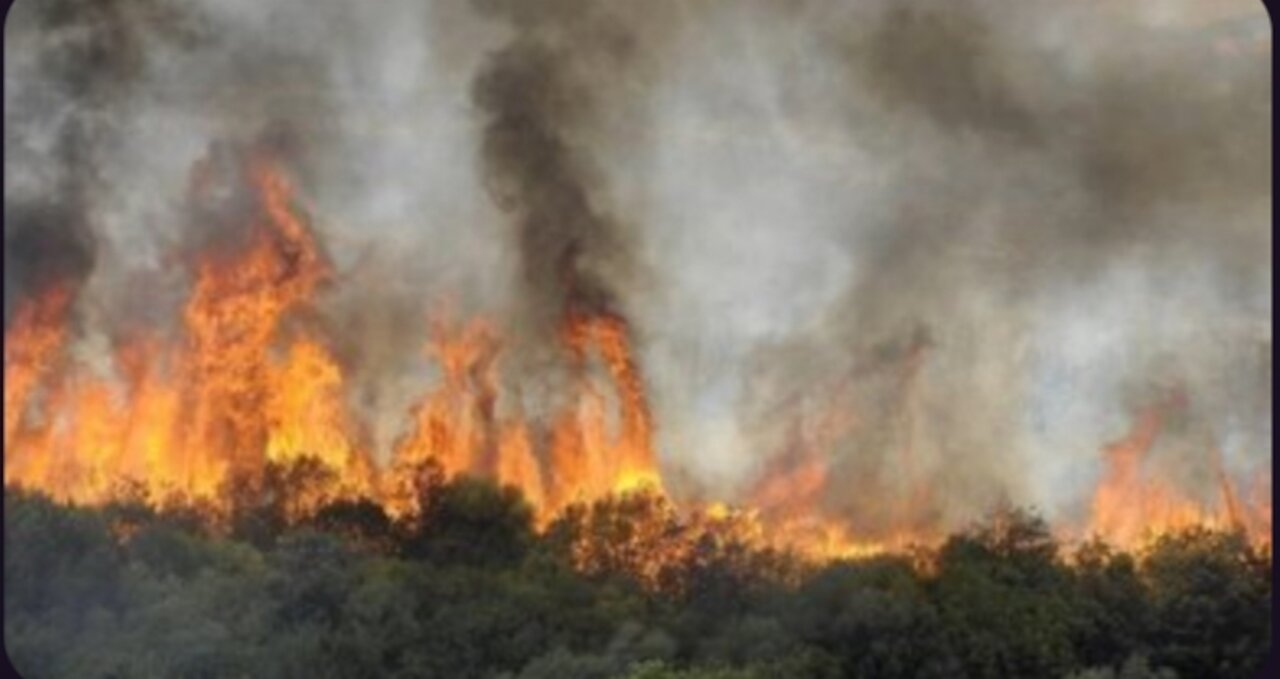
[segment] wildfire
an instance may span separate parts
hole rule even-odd
[[[259,198],[248,245],[237,252],[211,254],[197,264],[192,292],[183,312],[184,343],[169,346],[146,336],[127,342],[116,352],[114,369],[120,380],[108,380],[76,365],[49,381],[49,389],[38,398],[34,386],[60,354],[69,294],[60,288],[20,310],[5,339],[6,483],[42,488],[58,497],[77,502],[103,502],[120,483],[138,483],[154,498],[179,497],[217,499],[224,483],[233,477],[255,483],[266,462],[313,456],[341,472],[342,483],[353,491],[366,489],[371,479],[366,454],[358,447],[343,401],[341,368],[320,342],[304,336],[282,342],[281,322],[289,311],[305,306],[328,271],[311,233],[292,205],[292,190],[279,168],[261,159],[251,162],[246,172]],[[42,423],[36,420],[37,409],[45,413]]]
[[[886,363],[896,386],[896,397],[889,411],[897,444],[889,446],[893,491],[883,493],[883,518],[877,531],[860,531],[826,505],[829,500],[859,489],[844,490],[833,477],[831,465],[839,446],[855,441],[862,425],[852,382],[869,376],[870,371],[858,371],[835,384],[832,397],[806,408],[802,400],[795,401],[801,414],[793,419],[781,452],[770,460],[749,493],[750,519],[768,527],[768,545],[790,549],[819,560],[864,557],[936,543],[940,532],[935,525],[931,490],[915,459],[914,434],[916,407],[914,400],[915,386],[930,344],[925,335],[917,332],[906,346],[892,353],[897,359]]]
[[[496,414],[502,380],[498,370],[499,342],[490,324],[476,320],[456,330],[441,318],[435,319],[426,353],[441,367],[442,382],[413,408],[413,429],[396,445],[392,468],[406,474],[424,460],[436,459],[447,476],[460,474],[489,475],[521,489],[543,523],[572,502],[589,502],[614,493],[662,489],[652,444],[649,412],[643,385],[633,359],[624,323],[615,318],[570,316],[561,335],[573,376],[573,396],[554,420],[549,453],[538,456],[530,437],[537,425],[513,416],[502,420]],[[601,358],[618,412],[611,419],[608,398],[589,368],[593,352]],[[397,500],[394,511],[403,515],[414,508]]]
[[[436,359],[444,376],[440,386],[417,405],[414,419],[415,429],[397,444],[394,463],[402,467],[434,457],[448,475],[476,472],[481,468],[486,446],[490,445],[496,392],[493,362],[496,351],[496,338],[487,324],[476,322],[456,332],[440,321],[433,324],[433,337],[427,348],[428,355]]]
[[[1210,449],[1210,456],[1220,495],[1219,506],[1209,506],[1184,496],[1174,485],[1163,482],[1146,464],[1150,454],[1169,418],[1186,405],[1184,394],[1176,393],[1140,412],[1127,435],[1103,448],[1106,467],[1103,477],[1094,494],[1088,532],[1098,535],[1115,544],[1136,545],[1162,533],[1198,525],[1245,529],[1256,542],[1270,542],[1270,501],[1259,498],[1254,504],[1260,509],[1245,510],[1233,484],[1223,468],[1220,451],[1216,448]],[[1265,521],[1258,518],[1259,513],[1266,516]]]
[[[853,558],[933,541],[931,490],[918,473],[913,446],[911,392],[927,345],[916,342],[902,363],[901,441],[895,462],[906,482],[885,510],[902,525],[893,531],[862,535],[824,505],[833,492],[832,451],[859,426],[851,403],[839,397],[801,423],[747,495],[746,507],[692,503],[678,511],[666,492],[655,449],[653,417],[627,319],[606,311],[565,310],[558,338],[567,385],[545,419],[528,418],[502,370],[504,346],[496,324],[482,317],[457,324],[445,313],[432,317],[424,353],[439,375],[414,405],[385,465],[375,465],[359,420],[348,404],[348,376],[320,330],[305,322],[314,299],[331,279],[330,267],[282,169],[265,157],[253,157],[237,175],[255,198],[237,246],[210,250],[195,262],[176,340],[142,330],[117,341],[111,374],[103,375],[73,361],[65,346],[75,289],[56,285],[28,298],[18,308],[5,337],[5,484],[41,489],[63,500],[89,504],[110,500],[123,486],[140,487],[153,502],[198,501],[225,508],[231,488],[258,488],[272,470],[295,463],[317,464],[327,480],[291,501],[289,516],[300,517],[334,498],[375,499],[395,518],[418,512],[415,481],[433,465],[446,477],[478,474],[521,489],[541,528],[573,516],[605,540],[587,540],[574,548],[583,570],[624,567],[659,585],[666,567],[700,558],[699,546],[713,540],[792,551],[817,559]],[[1200,523],[1246,526],[1257,536],[1270,529],[1270,488],[1260,485],[1241,495],[1215,458],[1223,509],[1212,512],[1150,478],[1143,462],[1160,433],[1170,406],[1164,403],[1142,414],[1129,434],[1104,450],[1107,470],[1093,501],[1090,530],[1122,545],[1135,544],[1145,533]],[[193,191],[209,190],[209,167],[202,167]],[[646,517],[637,525],[618,518],[629,511]]]
[[[25,302],[17,311],[11,328],[6,333],[5,341],[4,406],[4,443],[6,451],[11,450],[21,417],[26,410],[35,390],[57,356],[64,340],[64,323],[72,297],[70,288],[55,287]],[[11,469],[12,461],[6,468],[6,474]]]

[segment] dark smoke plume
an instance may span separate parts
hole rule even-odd
[[[187,45],[198,39],[190,17],[181,7],[166,0],[107,0],[100,2],[55,0],[22,4],[20,11],[11,14],[5,28],[11,41],[31,52],[21,56],[32,61],[41,89],[11,93],[5,99],[8,130],[47,124],[50,106],[65,108],[65,114],[54,116],[46,133],[52,140],[48,151],[31,148],[26,139],[7,133],[6,143],[15,147],[11,154],[34,165],[35,187],[27,190],[21,181],[6,182],[4,259],[5,279],[4,313],[7,327],[15,303],[52,285],[68,285],[77,290],[94,269],[98,247],[94,204],[108,182],[105,166],[119,135],[114,122],[151,66],[155,47],[165,44]],[[21,40],[28,36],[37,36],[33,45]],[[14,164],[6,163],[8,172],[15,172]]]
[[[584,69],[605,61],[613,68],[623,68],[632,42],[622,26],[598,11],[596,3],[574,2],[530,3],[477,2],[478,9],[504,18],[516,32],[508,44],[491,55],[474,82],[473,100],[486,117],[481,147],[486,187],[500,208],[512,216],[519,259],[521,295],[535,334],[546,336],[555,331],[565,314],[626,316],[618,283],[638,265],[632,253],[634,233],[610,212],[604,186],[578,131],[595,114],[601,94],[584,81]]]

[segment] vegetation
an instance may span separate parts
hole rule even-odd
[[[447,482],[435,477],[416,520],[393,522],[376,503],[338,500],[298,520],[283,520],[291,510],[279,500],[243,505],[217,530],[191,510],[156,510],[136,499],[94,509],[61,505],[43,496],[10,489],[5,496],[4,644],[13,663],[25,677],[208,677],[604,679],[728,679],[874,677],[1071,677],[1075,679],[1251,677],[1270,651],[1270,551],[1258,551],[1239,535],[1200,529],[1164,536],[1140,554],[1119,553],[1096,541],[1065,552],[1037,517],[1008,512],[951,538],[932,553],[806,566],[729,541],[698,542],[639,578],[636,567],[661,531],[643,530],[655,517],[652,502],[607,502],[607,520],[580,510],[540,533],[519,494],[473,478]],[[583,569],[582,553],[605,555]]]

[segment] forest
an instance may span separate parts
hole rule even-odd
[[[290,509],[307,486],[305,465],[270,469],[260,489],[241,493],[225,512],[191,503],[160,506],[137,493],[94,508],[60,503],[39,492],[5,489],[4,635],[9,658],[23,677],[342,677],[477,677],[513,679],[714,679],[878,677],[1046,677],[1150,679],[1254,677],[1270,654],[1271,553],[1237,532],[1199,528],[1167,532],[1128,552],[1097,540],[1067,546],[1035,512],[1008,507],[934,545],[861,559],[818,562],[737,539],[732,531],[694,530],[661,494],[637,492],[574,507],[540,530],[518,489],[426,468],[415,487],[423,510],[411,519],[393,519],[371,500],[337,500],[300,515]]]
[[[427,679],[1211,679],[1256,677],[1271,654],[1272,343],[1271,24],[1251,1],[1141,0],[1131,2],[543,0],[22,0],[6,18],[4,55],[4,635],[7,658],[28,679],[422,678]]]

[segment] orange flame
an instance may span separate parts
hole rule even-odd
[[[402,465],[434,458],[439,462],[447,475],[476,472],[484,449],[488,442],[493,399],[492,363],[496,352],[495,338],[486,323],[474,322],[455,333],[442,321],[437,320],[432,326],[433,336],[427,352],[439,362],[443,375],[442,384],[415,407],[415,429],[396,445],[395,461]]]
[[[288,515],[294,519],[336,497],[370,497],[396,518],[418,511],[411,489],[430,462],[447,476],[483,474],[522,491],[542,528],[558,517],[582,515],[589,536],[573,546],[580,566],[587,571],[626,567],[658,587],[669,567],[700,558],[699,544],[729,541],[821,559],[867,556],[934,540],[933,497],[915,457],[913,390],[928,343],[915,342],[901,364],[899,399],[891,408],[901,433],[892,468],[906,480],[885,510],[895,527],[866,535],[825,504],[840,491],[830,460],[858,423],[847,393],[825,403],[816,417],[797,421],[785,446],[747,495],[747,508],[691,504],[682,517],[666,494],[655,448],[653,416],[627,321],[611,313],[568,311],[558,336],[568,370],[568,388],[545,421],[525,418],[519,396],[503,392],[502,345],[494,325],[483,318],[455,325],[443,313],[432,319],[425,355],[440,369],[436,383],[417,401],[384,469],[374,465],[358,420],[347,403],[347,375],[321,334],[303,322],[314,298],[330,277],[330,269],[280,167],[256,158],[246,172],[258,199],[245,244],[235,251],[209,252],[194,266],[192,288],[182,312],[182,342],[139,333],[117,346],[112,375],[99,375],[63,356],[73,289],[55,286],[21,304],[5,337],[5,484],[40,488],[59,498],[85,504],[109,500],[124,483],[139,483],[153,502],[196,500],[225,510],[232,484],[261,484],[270,471],[300,462],[320,466],[325,484],[289,501]],[[1270,488],[1263,479],[1245,494],[1237,491],[1213,450],[1222,508],[1205,508],[1150,478],[1144,461],[1159,436],[1169,403],[1144,411],[1126,437],[1104,448],[1107,470],[1092,499],[1090,529],[1117,544],[1132,545],[1145,534],[1201,522],[1244,527],[1258,537],[1270,531]],[[639,523],[622,525],[629,514]]]
[[[1255,542],[1269,542],[1269,527],[1264,531],[1250,518],[1253,512],[1244,508],[1233,484],[1223,468],[1220,450],[1211,448],[1211,460],[1219,491],[1220,506],[1214,507],[1188,498],[1173,485],[1154,477],[1145,463],[1164,426],[1172,408],[1182,404],[1183,396],[1176,394],[1172,397],[1141,411],[1125,438],[1103,447],[1106,469],[1092,501],[1089,531],[1116,545],[1133,548],[1162,533],[1198,525],[1245,530]],[[1269,517],[1269,505],[1265,513]]]
[[[576,401],[560,417],[555,430],[551,462],[555,491],[552,503],[557,509],[573,502],[586,502],[617,492],[627,492],[645,489],[661,492],[662,486],[651,441],[652,431],[648,402],[630,349],[627,326],[615,316],[569,314],[561,334],[572,359],[577,391]],[[617,398],[619,431],[611,436],[604,396],[591,381],[588,366],[593,346],[601,358]]]
[[[71,288],[57,285],[36,297],[25,301],[17,310],[12,325],[5,333],[4,412],[4,445],[6,451],[10,450],[22,419],[27,413],[33,393],[57,356],[65,338],[64,325],[72,297]],[[6,472],[10,472],[10,466],[6,464]]]
[[[339,366],[320,344],[308,339],[294,340],[282,359],[275,355],[281,321],[288,312],[305,304],[328,272],[309,229],[293,209],[291,188],[280,171],[268,162],[256,162],[250,172],[260,200],[260,215],[252,226],[252,244],[232,256],[209,256],[199,263],[191,296],[183,312],[187,344],[167,349],[151,339],[136,339],[117,350],[115,370],[123,379],[123,388],[79,371],[55,385],[46,399],[50,415],[37,435],[15,441],[35,387],[61,344],[69,295],[61,288],[20,309],[6,337],[6,482],[41,487],[62,498],[83,502],[104,501],[122,481],[139,481],[154,499],[175,495],[214,499],[230,474],[256,479],[267,461],[282,462],[309,455],[344,472],[342,478],[353,490],[367,488],[370,473],[364,453],[356,447],[342,400],[342,375]]]
[[[477,320],[456,330],[439,317],[432,324],[432,338],[427,352],[441,367],[441,383],[414,407],[414,428],[396,444],[392,467],[410,475],[416,464],[433,458],[448,476],[460,474],[491,474],[501,482],[521,489],[542,523],[571,503],[592,501],[613,493],[662,488],[654,454],[647,398],[628,343],[625,325],[617,318],[571,316],[563,328],[562,338],[572,364],[576,395],[554,419],[549,450],[540,456],[533,443],[531,424],[518,417],[500,420],[496,415],[500,381],[498,371],[499,344],[489,323]],[[593,348],[598,352],[616,396],[617,416],[611,419],[608,399],[591,378],[589,366]],[[413,510],[397,501],[397,514]],[[609,424],[617,420],[616,433]]]

